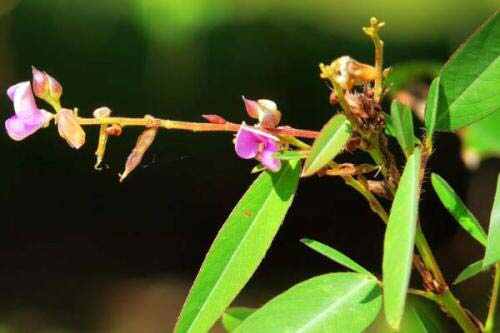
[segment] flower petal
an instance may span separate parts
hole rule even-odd
[[[265,108],[269,110],[269,111],[273,111],[277,110],[277,105],[274,101],[267,99],[261,99],[257,100],[257,102],[260,106]]]
[[[246,126],[243,122],[236,136],[235,143],[235,148],[237,155],[241,158],[245,159],[249,159],[253,158],[257,155],[259,148],[260,141],[258,136],[252,131],[250,127]]]
[[[5,121],[5,127],[9,136],[14,140],[20,141],[33,134],[39,129],[40,129],[43,123],[39,124],[27,124],[20,118],[16,114]]]
[[[257,158],[262,164],[264,166],[268,169],[273,172],[276,172],[280,170],[281,166],[281,162],[278,158],[274,157],[274,153],[277,151],[269,150],[264,150]]]
[[[245,107],[247,113],[251,118],[258,119],[259,115],[259,110],[260,106],[259,106],[258,102],[250,99],[248,99],[243,96],[242,97]]]
[[[28,81],[13,86],[8,89],[7,93],[12,100],[14,104],[14,108],[16,115],[20,118],[26,123],[32,125],[37,125],[44,122],[45,118],[41,111],[37,107],[31,87],[31,83]]]

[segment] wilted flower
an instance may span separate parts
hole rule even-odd
[[[320,68],[321,72],[320,77],[324,79],[328,79],[333,81],[338,84],[342,89],[349,90],[354,86],[363,84],[375,80],[377,74],[375,67],[357,61],[348,56],[343,56],[336,59],[329,65],[320,64]]]
[[[7,91],[8,96],[14,104],[14,108],[15,114],[6,120],[5,125],[8,135],[14,140],[19,141],[24,139],[46,125],[52,119],[53,115],[46,111],[38,108],[35,101],[31,87],[31,83],[28,81],[22,82],[10,87]]]
[[[266,168],[274,172],[278,171],[281,167],[281,161],[273,155],[280,150],[278,138],[270,134],[256,128],[247,126],[244,122],[240,127],[235,140],[235,149],[238,156],[244,159],[250,159],[255,158]]]
[[[71,110],[63,108],[56,114],[56,121],[58,128],[59,135],[66,140],[69,145],[73,148],[78,149],[85,143],[86,136],[84,130],[78,122],[75,112]]]
[[[275,102],[271,100],[265,99],[260,99],[256,101],[246,98],[242,96],[247,114],[252,118],[259,120],[258,126],[264,128],[275,128],[279,123],[281,119],[281,112],[279,111]]]
[[[50,75],[43,71],[41,71],[34,67],[32,67],[33,81],[33,90],[36,96],[44,100],[53,106],[56,110],[60,109],[60,99],[63,93],[63,89],[60,83]]]

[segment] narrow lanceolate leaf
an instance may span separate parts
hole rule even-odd
[[[410,156],[412,154],[416,144],[417,144],[417,140],[414,135],[413,118],[411,109],[407,106],[402,104],[395,100],[394,100],[391,106],[391,123],[395,136],[403,151],[406,157]]]
[[[267,333],[295,332],[299,333],[316,332],[341,332],[358,333],[362,332],[373,322],[380,310],[382,301],[380,288],[376,280],[366,274],[354,273],[331,273],[312,278],[296,285],[273,299],[247,318],[234,332],[241,333],[254,333],[258,332]]]
[[[425,115],[424,114],[425,122],[426,134],[428,138],[432,138],[436,127],[436,119],[438,111],[439,102],[440,86],[440,78],[436,77],[432,82],[429,91],[426,102]]]
[[[318,241],[313,240],[309,239],[301,239],[301,242],[310,248],[337,263],[356,272],[371,275],[375,278],[370,272],[344,254],[335,249],[328,246]]]
[[[453,131],[479,120],[500,109],[500,94],[498,94],[498,88],[500,84],[500,15],[497,11],[493,16],[476,31],[455,53],[441,71],[440,76],[441,92],[439,98],[439,106],[436,121],[436,129],[443,131]]]
[[[486,246],[487,238],[486,233],[479,222],[466,206],[450,185],[441,177],[433,172],[431,179],[433,187],[439,198],[444,206],[462,227],[466,231],[474,238],[484,246]]]
[[[343,150],[351,135],[351,125],[344,115],[338,114],[331,118],[322,129],[318,137],[313,144],[310,154],[305,162],[302,176],[310,176],[325,166],[336,156]]]
[[[436,304],[429,300],[413,295],[409,295],[406,305],[399,332],[404,333],[436,333],[451,332],[446,316]],[[380,316],[364,333],[383,333],[396,332],[387,325],[384,316]]]
[[[414,152],[408,159],[405,167],[392,205],[384,241],[383,270],[384,298],[384,308],[387,321],[392,328],[398,329],[403,315],[408,286],[411,272],[416,226],[418,214],[419,192],[420,194],[419,181],[420,166],[421,156],[420,149],[416,148]]]
[[[454,284],[458,284],[473,277],[482,272],[486,271],[490,267],[483,267],[483,262],[484,261],[480,260],[471,264],[464,269],[457,277],[453,283]]]
[[[218,319],[251,277],[264,257],[284,218],[291,204],[297,187],[300,171],[300,165],[297,160],[288,163],[284,163],[281,170],[277,173],[264,172],[257,178],[237,204],[221,229],[208,252],[196,279],[185,302],[175,329],[177,333],[192,332],[190,333],[207,332]]]
[[[483,262],[483,267],[486,267],[500,261],[500,176],[497,181],[496,193],[495,196],[492,210],[490,216],[490,222],[485,256]]]
[[[224,328],[227,332],[232,332],[248,317],[257,310],[253,308],[243,307],[232,307],[225,311],[222,317],[221,321]]]

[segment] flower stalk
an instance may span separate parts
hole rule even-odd
[[[180,121],[154,118],[154,120],[142,118],[112,117],[98,118],[100,119],[78,117],[78,121],[80,125],[85,126],[112,125],[118,125],[121,127],[139,126],[146,127],[158,126],[160,128],[171,130],[182,130],[196,132],[238,132],[242,124],[227,122],[221,124],[215,123],[207,123]],[[290,136],[309,139],[314,139],[319,135],[319,131],[291,128],[293,127],[284,126],[273,129],[268,129],[267,131],[274,135],[282,136]]]

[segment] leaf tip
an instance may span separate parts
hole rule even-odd
[[[307,245],[313,242],[311,239],[306,238],[302,238],[301,240],[300,238],[300,242],[306,245]]]

